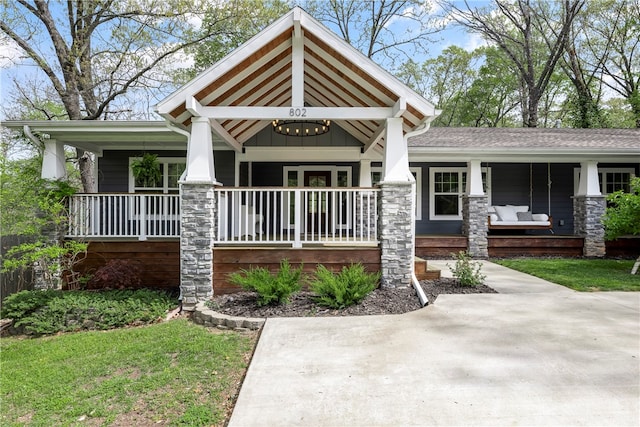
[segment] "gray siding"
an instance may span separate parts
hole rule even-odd
[[[128,177],[129,157],[140,157],[140,151],[132,151],[106,150],[98,161],[98,192],[128,192]],[[214,151],[214,158],[216,170],[216,178],[226,186],[233,186],[234,178],[235,152],[226,150],[228,151]],[[156,151],[151,153],[157,153],[159,157],[169,157],[186,158],[186,151],[176,150],[172,151]]]
[[[300,137],[286,136],[274,132],[271,125],[269,125],[247,140],[244,144],[246,146],[259,146],[264,147],[277,146],[355,146],[360,147],[362,144],[352,136],[333,122],[330,127],[330,131],[325,134],[317,136]]]
[[[536,163],[531,165],[531,170],[529,163],[492,163],[488,165],[491,169],[490,204],[495,205],[530,205],[534,213],[546,213],[553,216],[555,233],[561,235],[573,235],[573,198],[575,186],[574,177],[574,170],[581,165],[566,163]],[[429,167],[466,167],[464,163],[411,163],[411,167],[422,167],[422,220],[416,222],[416,234],[461,234],[461,221],[429,221]],[[599,164],[599,168],[634,168],[636,176],[640,176],[640,166],[636,164]],[[537,230],[529,233],[548,234],[546,230]],[[549,190],[548,180],[552,182]]]
[[[533,213],[546,213],[553,216],[554,224],[554,230],[556,234],[573,234],[573,216],[574,168],[579,167],[579,164],[560,164],[556,163],[546,164],[537,163],[532,165],[524,163],[516,164],[491,164],[492,174],[491,204],[496,205],[529,205]],[[536,233],[549,234],[545,230]],[[550,189],[548,183],[550,177],[551,185]],[[559,225],[562,220],[563,226]]]

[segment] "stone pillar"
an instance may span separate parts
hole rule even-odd
[[[574,212],[574,234],[584,237],[583,255],[587,257],[605,257],[606,248],[604,236],[605,232],[602,220],[606,207],[606,196],[602,195],[592,195],[588,196],[582,195],[578,195],[573,198]]]
[[[180,241],[181,263],[181,281],[180,286],[184,310],[193,310],[198,302],[210,299],[213,294],[213,243],[215,235],[214,224],[215,213],[217,208],[213,183],[181,183],[181,236]]]
[[[485,195],[463,195],[462,201],[463,205],[463,215],[462,232],[468,239],[468,244],[467,251],[470,256],[477,258],[488,258],[488,241],[487,237],[488,227],[488,197]]]
[[[380,182],[381,189],[379,203],[379,227],[381,251],[381,266],[382,286],[391,288],[411,285],[412,265],[414,261],[413,256],[412,215],[414,214],[411,209],[412,204],[412,182]]]
[[[373,240],[375,236],[377,224],[377,213],[376,192],[371,190],[360,190],[355,196],[355,219],[356,223],[354,229],[355,229],[356,237],[361,237],[365,238],[369,237]]]

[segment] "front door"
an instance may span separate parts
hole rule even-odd
[[[308,207],[307,222],[306,227],[308,232],[316,233],[320,234],[329,232],[327,226],[330,222],[331,213],[328,201],[328,194],[319,189],[331,186],[331,171],[304,171],[304,186],[309,187],[318,188],[318,191],[312,190],[308,191],[306,203]]]

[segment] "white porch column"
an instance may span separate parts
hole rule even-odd
[[[193,116],[192,121],[192,126],[187,149],[187,165],[185,177],[180,183],[181,209],[181,218],[180,225],[181,229],[180,242],[181,264],[180,286],[183,305],[184,310],[193,310],[197,303],[209,299],[213,293],[213,243],[215,239],[215,220],[217,209],[214,187],[218,184],[215,175],[211,129],[208,118]]]
[[[583,255],[589,257],[603,257],[606,252],[606,247],[604,239],[604,227],[601,220],[606,210],[606,198],[601,192],[598,176],[597,160],[589,160],[581,163],[581,168],[578,192],[574,198],[574,234],[584,237]]]
[[[359,185],[359,187],[372,187],[371,170],[371,160],[367,159],[361,159],[360,162]]]
[[[578,192],[577,193],[578,196],[598,196],[602,195],[600,188],[598,176],[598,170],[597,166],[598,162],[593,160],[581,162],[581,168]]]
[[[57,180],[66,178],[64,144],[58,142],[54,139],[50,139],[44,141],[44,152],[42,164],[41,178],[51,180]]]
[[[379,230],[381,254],[381,281],[383,287],[402,287],[411,286],[414,260],[414,242],[413,229],[414,213],[412,209],[414,205],[414,180],[410,173],[407,144],[403,134],[402,118],[387,118],[385,134],[385,146],[383,162],[383,176],[380,184],[381,190],[379,202]]]
[[[402,125],[403,123],[403,118],[389,118],[386,120],[385,139],[385,145],[383,161],[383,174],[382,181],[402,182],[406,182],[410,181],[409,177],[410,173],[408,155],[408,147],[404,138]]]
[[[475,159],[468,162],[467,167],[467,176],[465,193],[463,197],[462,211],[463,217],[462,230],[463,234],[467,236],[467,252],[474,257],[486,258],[488,255],[488,241],[487,237],[488,229],[488,197],[485,193],[483,187],[482,178],[481,161]]]
[[[481,196],[485,195],[483,187],[482,179],[481,160],[470,160],[467,165],[467,169],[466,194],[472,196]]]
[[[187,156],[186,174],[184,182],[189,183],[210,183],[217,184],[215,173],[211,128],[208,117],[192,117],[192,127],[188,143]]]

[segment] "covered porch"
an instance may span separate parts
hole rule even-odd
[[[363,245],[379,249],[382,286],[408,286],[412,284],[414,257],[413,249],[414,223],[411,207],[415,196],[415,183],[409,169],[408,137],[425,132],[438,113],[433,105],[408,88],[299,8],[295,7],[245,44],[157,105],[156,110],[172,128],[188,137],[185,172],[180,181],[180,201],[181,287],[187,308],[211,296],[216,279],[215,248],[237,245],[286,245],[296,249],[311,245],[359,247]],[[281,161],[290,164],[331,164],[331,160],[358,163],[360,172],[358,187],[324,183],[320,189],[311,181],[292,184],[284,177],[281,189],[257,187],[250,179],[246,189],[224,187],[216,157],[213,134],[235,153],[234,187],[240,187],[240,162]],[[371,161],[382,162],[379,189],[371,186]]]

